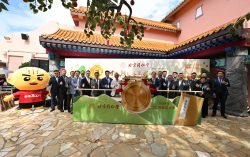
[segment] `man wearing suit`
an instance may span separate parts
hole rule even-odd
[[[81,72],[81,76],[80,76],[82,80],[85,76],[85,71],[83,69]]]
[[[159,80],[162,79],[163,75],[163,72],[162,71],[158,71],[158,77],[157,77]]]
[[[163,70],[161,79],[159,79],[159,90],[167,90],[167,84],[168,80],[166,76],[167,72],[165,70],[164,72]],[[167,97],[167,92],[160,92],[160,95]]]
[[[54,76],[50,78],[49,85],[50,86],[51,86],[50,92],[51,94],[51,111],[52,113],[55,109],[55,103],[57,102],[58,104],[58,101],[56,101],[58,99],[59,85],[58,81],[59,77],[59,72],[58,70],[54,70]]]
[[[178,73],[177,72],[173,72],[172,74],[174,82],[175,81],[179,80],[178,79]]]
[[[167,71],[163,71],[162,74],[162,80],[163,78],[166,82],[168,80],[167,75]]]
[[[159,90],[167,90],[167,86],[166,81],[167,83],[167,78],[166,77],[162,77],[159,81]],[[167,93],[165,92],[159,92],[159,94],[166,97],[167,95]]]
[[[91,85],[92,89],[102,89],[101,82],[101,80],[99,78],[99,72],[95,72],[94,76],[95,74],[95,78],[93,80],[92,78]],[[100,95],[104,92],[103,91],[97,90],[93,90],[92,94],[94,95],[92,96],[96,96],[95,97]]]
[[[58,108],[61,112],[65,112],[63,111],[68,109],[67,106],[67,87],[68,89],[67,79],[68,79],[66,75],[66,71],[65,69],[61,69],[60,73],[61,75],[58,80],[59,84],[59,104]]]
[[[214,101],[213,112],[212,116],[216,116],[217,107],[219,102],[220,102],[221,106],[220,108],[221,112],[221,116],[225,118],[227,118],[227,116],[225,114],[225,104],[227,99],[227,95],[229,95],[227,87],[230,87],[230,84],[228,79],[224,77],[224,73],[220,71],[217,74],[218,77],[213,80],[213,86],[214,98],[215,96]]]
[[[73,105],[72,100],[73,99],[76,92],[76,89],[78,85],[77,83],[77,79],[74,77],[75,73],[76,72],[72,71],[70,73],[70,78],[69,76],[66,83],[68,84],[67,95],[67,109],[69,113],[73,113],[72,112]]]
[[[189,88],[187,81],[184,80],[184,76],[183,73],[179,73],[178,78],[180,78],[176,81],[175,82],[176,90],[188,90]],[[182,93],[177,93],[177,96],[180,96],[181,94]]]
[[[191,91],[197,91],[199,88],[199,84],[200,84],[199,80],[196,79],[197,74],[195,73],[197,72],[193,72],[190,77],[189,76],[187,81],[189,89]],[[187,94],[194,95],[196,94],[191,92]]]
[[[90,78],[90,72],[88,69],[86,72],[86,77],[85,77],[81,80],[80,87],[86,89],[91,89],[91,86],[92,78]],[[82,95],[86,95],[91,96],[91,90],[83,90],[82,93]]]
[[[77,88],[79,88],[80,88],[80,86],[82,78],[80,76],[80,71],[76,70],[78,71],[75,71],[75,78],[77,81]],[[76,92],[74,96],[77,97],[75,96],[80,96],[80,91],[77,89],[76,88]]]
[[[207,81],[205,77],[201,77],[197,84],[199,85],[196,88],[197,91],[201,91],[204,93],[198,93],[197,96],[204,98],[203,104],[202,107],[202,118],[206,118],[204,117],[208,116],[208,98],[210,97],[211,93],[211,88]]]
[[[101,84],[102,88],[107,89],[111,89],[111,83],[113,79],[109,77],[110,73],[110,71],[106,70],[105,73],[105,77],[101,80]],[[105,94],[109,96],[111,96],[111,91],[105,91]]]
[[[149,80],[152,84],[151,83],[150,88],[152,88],[156,90],[160,89],[159,88],[160,81],[157,77],[156,79],[156,73],[154,70],[151,74],[151,78]],[[152,93],[153,95],[154,96],[158,95],[157,92]]]
[[[167,90],[175,90],[176,89],[175,84],[175,83],[174,79],[172,75],[169,75],[167,80],[166,85]],[[175,92],[168,92],[170,93],[166,93],[168,94],[167,97],[171,99],[175,98],[175,94],[176,96]]]
[[[194,91],[197,89],[196,84],[199,84],[199,82],[196,78],[197,75],[196,72],[193,72],[191,75],[191,79],[189,83],[191,90]]]

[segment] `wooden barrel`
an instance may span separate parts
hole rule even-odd
[[[122,95],[122,102],[125,109],[130,112],[135,113],[140,113],[145,111],[150,107],[151,95],[150,91],[143,81],[132,81],[127,84],[123,90]]]

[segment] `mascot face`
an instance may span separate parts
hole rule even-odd
[[[38,90],[46,88],[48,84],[50,77],[48,73],[44,70],[40,68],[34,67],[25,67],[17,70],[16,70],[8,80],[8,82],[20,90]]]

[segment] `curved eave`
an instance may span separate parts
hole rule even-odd
[[[149,25],[145,23],[142,24],[146,27],[146,28],[159,30],[169,32],[180,33],[181,31],[181,29],[177,28],[176,29],[172,29],[170,28],[157,26],[153,25]],[[82,13],[71,11],[71,15],[74,16],[78,16],[78,21],[75,19],[77,18],[73,18],[75,23],[81,20],[83,18],[80,18],[86,15],[83,13]]]
[[[130,49],[124,50],[123,48],[110,46],[101,45],[97,45],[86,43],[65,42],[63,42],[56,40],[49,40],[45,39],[42,37],[40,37],[40,44],[45,48],[55,50],[64,50],[81,52],[86,53],[105,54],[109,55],[113,55],[128,56],[142,58],[166,58],[168,53],[159,51],[154,51],[138,49]]]
[[[175,50],[170,51],[168,55],[167,54],[167,58],[190,58],[190,56],[202,57],[213,55],[217,53],[223,52],[224,48],[230,47],[232,46],[239,45],[243,44],[241,42],[243,39],[237,36],[233,36],[232,34],[227,34],[216,38],[205,41],[194,43],[189,44],[184,47],[181,47]]]

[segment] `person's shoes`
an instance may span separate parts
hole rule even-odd
[[[56,111],[55,110],[55,109],[51,109],[50,112]]]
[[[213,117],[215,117],[217,115],[213,113],[212,116]]]
[[[59,110],[62,112],[64,112],[64,110]]]
[[[226,115],[222,115],[223,118],[227,119],[227,116]]]
[[[206,116],[202,116],[202,118],[206,118]]]
[[[21,108],[19,106],[15,109],[20,110],[21,110]]]

